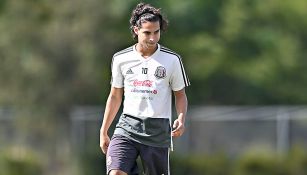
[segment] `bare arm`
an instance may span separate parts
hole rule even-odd
[[[108,135],[108,130],[112,123],[121,105],[123,92],[123,88],[116,88],[112,87],[108,98],[107,101],[104,114],[103,121],[100,131],[100,146],[102,150],[102,151],[105,155],[107,151],[109,145],[110,139]]]
[[[176,109],[178,117],[174,122],[173,126],[174,130],[172,132],[172,136],[177,137],[181,136],[184,132],[185,128],[184,123],[185,125],[185,119],[187,111],[188,101],[185,93],[185,89],[181,89],[183,90],[175,91],[174,90],[175,100]]]

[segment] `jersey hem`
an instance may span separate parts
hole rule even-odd
[[[169,143],[166,145],[153,144],[149,142],[143,141],[139,141],[139,140],[132,137],[131,134],[130,134],[125,130],[122,128],[116,128],[116,130],[119,129],[123,130],[126,134],[114,132],[114,135],[118,135],[126,137],[129,139],[131,139],[133,141],[137,142],[137,143],[149,146],[156,147],[167,148],[171,148],[171,144]]]

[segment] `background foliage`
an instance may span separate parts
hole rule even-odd
[[[188,91],[191,104],[297,104],[306,103],[307,97],[304,92],[307,80],[305,71],[306,59],[307,23],[305,19],[306,13],[306,2],[302,0],[286,0],[282,2],[270,0],[265,3],[259,1],[237,0],[195,0],[187,2],[181,1],[165,0],[167,1],[146,1],[160,7],[170,20],[170,27],[167,33],[163,34],[161,43],[181,54],[193,85]],[[137,2],[132,0],[123,2],[118,0],[113,1],[91,0],[86,2],[79,0],[54,1],[40,0],[29,0],[20,2],[16,0],[2,0],[0,8],[0,46],[1,72],[0,101],[2,105],[18,104],[27,105],[41,105],[49,108],[64,109],[72,105],[103,104],[108,93],[110,77],[110,61],[113,53],[134,43],[130,35],[128,19],[131,10]]]
[[[74,105],[99,105],[104,106],[110,87],[110,66],[112,54],[135,43],[130,35],[128,19],[132,9],[139,1],[131,0],[89,0],[85,1],[79,0],[0,0],[0,106],[29,111],[16,114],[23,117],[16,121],[17,132],[21,132],[19,138],[36,141],[44,136],[45,140],[40,140],[44,146],[43,151],[54,152],[54,145],[64,142],[68,135],[64,131],[68,128],[69,112]],[[197,0],[183,1],[173,0],[153,1],[145,1],[162,8],[170,22],[169,30],[163,34],[160,43],[179,53],[182,57],[192,85],[187,90],[190,105],[261,105],[284,104],[305,104],[307,100],[306,88],[307,84],[307,19],[307,1],[301,0],[269,0],[265,1],[235,0]],[[28,116],[35,117],[35,122],[27,120]],[[81,156],[89,156],[85,149]],[[221,170],[209,169],[208,172],[217,172]],[[289,171],[300,171],[293,167]],[[50,145],[50,140],[58,140]],[[224,160],[217,163],[224,164]]]

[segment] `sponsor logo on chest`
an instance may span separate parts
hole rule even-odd
[[[147,87],[152,87],[153,83],[154,82],[150,80],[146,80],[142,81],[143,80],[137,80],[137,79],[133,81],[133,86],[138,87],[142,86]]]

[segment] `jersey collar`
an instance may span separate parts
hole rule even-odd
[[[133,47],[133,50],[138,57],[139,58],[144,61],[147,61],[155,57],[160,50],[160,44],[156,44],[158,45],[158,47],[154,53],[150,56],[148,58],[144,58],[138,51],[137,53],[136,47],[136,43]]]

